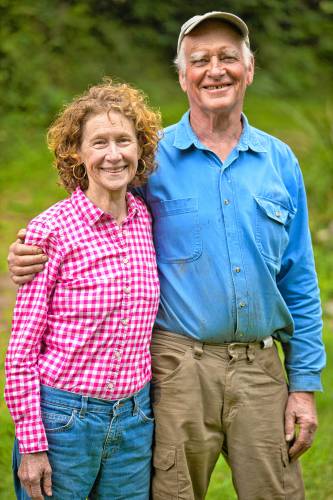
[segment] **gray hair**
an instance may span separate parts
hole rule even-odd
[[[184,41],[186,38],[185,36],[182,41],[180,46],[179,51],[173,62],[178,72],[180,72],[184,74],[186,69],[186,63],[184,47]],[[249,66],[253,57],[254,57],[253,53],[247,43],[246,44],[245,40],[242,41],[243,55],[247,66]]]

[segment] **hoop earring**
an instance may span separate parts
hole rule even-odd
[[[147,167],[146,163],[144,159],[140,158],[139,161],[143,166],[144,167],[139,169],[139,167],[138,165],[137,173],[140,175],[144,174],[146,172],[147,168]],[[141,168],[141,165],[140,166]]]
[[[86,172],[86,168],[84,164],[75,164],[72,168],[73,176],[76,180],[80,181],[84,179],[85,178],[87,174]],[[84,170],[83,175],[80,176],[82,177],[78,177],[75,172],[75,170],[77,167],[81,167],[82,166]]]

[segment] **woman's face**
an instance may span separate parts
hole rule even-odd
[[[108,113],[101,113],[90,117],[84,125],[83,129],[81,146],[79,150],[79,157],[81,162],[85,165],[89,182],[87,194],[94,193],[94,197],[108,194],[125,196],[128,184],[132,181],[136,173],[139,157],[140,159],[140,148],[137,140],[135,128],[132,121],[120,113],[112,111]]]

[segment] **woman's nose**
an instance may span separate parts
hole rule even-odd
[[[121,152],[119,148],[116,143],[112,143],[108,146],[105,157],[108,161],[115,162],[119,161],[121,158]]]

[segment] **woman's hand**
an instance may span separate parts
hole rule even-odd
[[[52,470],[47,456],[47,452],[36,452],[38,453],[23,454],[20,466],[18,472],[18,476],[28,495],[30,496],[32,500],[44,500],[44,495],[52,496],[52,485],[51,478]]]
[[[9,269],[13,282],[18,285],[24,284],[30,281],[34,278],[35,274],[43,270],[47,257],[39,247],[27,245],[24,245],[26,230],[21,228],[17,235],[17,240],[10,246],[7,260]]]

